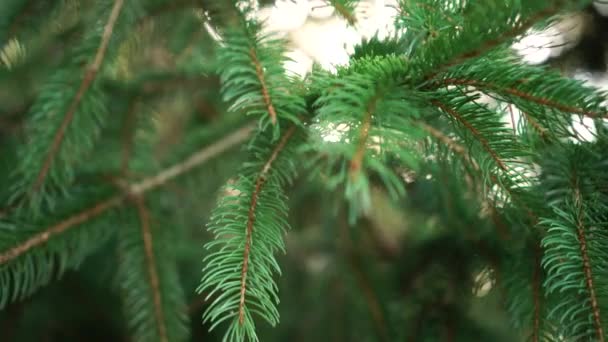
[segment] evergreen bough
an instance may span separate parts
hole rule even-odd
[[[279,311],[287,312],[289,322],[281,333],[264,332],[279,339],[291,338],[299,325],[340,329],[341,320],[353,323],[341,337],[346,340],[451,340],[528,339],[534,341],[606,341],[608,292],[608,172],[605,95],[544,67],[523,65],[506,47],[534,25],[544,25],[556,15],[588,5],[584,0],[400,0],[396,28],[407,28],[403,36],[362,42],[348,65],[332,73],[315,68],[305,79],[292,79],[284,70],[286,42],[262,33],[262,25],[243,2],[164,2],[160,0],[62,1],[7,0],[0,3],[0,40],[4,65],[0,73],[3,129],[0,139],[2,213],[0,220],[0,309],[12,306],[72,270],[91,271],[85,259],[102,255],[106,265],[117,268],[112,283],[122,300],[125,325],[135,341],[184,341],[190,337],[188,301],[193,301],[192,260],[201,257],[200,232],[192,233],[183,217],[207,221],[208,233],[198,294],[204,298],[204,321],[209,329],[223,329],[224,341],[260,341],[261,322],[279,325]],[[277,282],[282,269],[278,253],[291,253],[283,239],[292,226],[297,239],[310,218],[320,218],[324,237],[314,241],[333,257],[328,275],[314,275],[315,286],[289,285],[291,269]],[[385,197],[408,229],[397,253],[382,245],[374,217]],[[202,98],[219,112],[211,119],[186,121],[180,142],[163,149],[176,118],[160,113],[184,111],[175,98],[191,105]],[[146,71],[144,48],[164,34],[177,58],[165,72]],[[473,289],[485,273],[500,304],[485,302],[482,311],[502,323],[506,314],[515,330],[502,329],[471,313],[480,301]],[[332,313],[332,303],[304,303],[293,298],[306,297],[336,303],[348,295],[348,310],[339,318],[304,323],[305,311]],[[570,127],[575,117],[593,118],[598,129],[592,142],[582,140]],[[227,183],[218,193],[219,202],[207,218],[199,215],[192,196],[216,203],[214,184]],[[329,1],[339,15],[355,26],[355,1]],[[216,26],[222,39],[200,38],[203,24]],[[190,198],[170,194],[171,184],[189,184]],[[308,339],[330,339],[329,331],[299,332]],[[503,121],[515,108],[522,113],[512,130]],[[369,242],[388,255],[388,262],[366,252]],[[481,102],[481,94],[496,99],[496,106]],[[53,21],[64,14],[72,19],[59,26]],[[249,140],[243,154],[233,148]],[[197,39],[183,37],[187,30],[198,33]],[[281,307],[279,298],[292,297]],[[230,106],[223,108],[218,95]],[[23,101],[14,100],[20,90]]]

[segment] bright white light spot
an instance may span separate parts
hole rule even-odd
[[[3,46],[0,45],[0,67],[4,65],[8,70],[18,65],[25,60],[26,56],[26,51],[25,46],[20,43],[16,38],[12,38]]]
[[[309,13],[310,18],[319,20],[323,19],[327,19],[334,15],[334,7],[328,3],[330,1],[320,0],[309,0],[310,6],[310,15]]]
[[[290,46],[294,51],[298,51],[296,57],[290,53],[292,61],[286,65],[288,72],[302,77],[312,69],[312,64],[310,60],[319,64],[322,68],[331,72],[336,72],[337,67],[347,65],[354,51],[354,47],[364,39],[372,38],[375,34],[381,39],[397,35],[393,24],[398,11],[397,1],[393,0],[362,0],[357,2],[354,12],[356,23],[354,27],[350,26],[346,20],[335,13],[334,7],[325,0],[277,0],[273,6],[268,6],[256,11],[255,16],[264,23],[263,32],[278,37],[286,38]]]
[[[293,1],[289,0],[277,0],[273,6],[265,7],[258,11],[256,16],[259,20],[263,21],[265,30],[271,32],[285,32],[294,30],[302,26],[306,21],[310,12],[310,3],[306,0],[297,0]]]
[[[593,5],[600,15],[608,17],[608,1],[606,0],[595,0],[593,3]]]
[[[519,41],[515,43],[512,47],[522,58],[527,63],[535,65],[546,62],[549,58],[559,56],[576,46],[583,36],[585,29],[585,23],[588,19],[586,14],[580,13],[574,13],[562,17],[550,26],[541,31],[535,30],[531,30]]]
[[[587,117],[573,116],[572,124],[570,132],[576,136],[570,139],[575,142],[592,142],[596,140],[597,134],[595,124],[592,118]]]
[[[302,27],[290,33],[290,39],[293,44],[321,65],[325,69],[335,73],[337,67],[341,65],[347,65],[350,57],[348,54],[354,52],[354,46],[360,42],[361,37],[354,28],[348,26],[347,22],[339,18],[335,17],[320,23],[315,21],[307,21]]]
[[[552,51],[552,46],[560,46],[560,42],[557,41],[559,36],[555,37],[554,33],[549,33],[541,32],[535,31],[537,32],[532,32],[525,36],[519,41],[512,46],[515,50],[522,58],[524,62],[535,65],[543,63],[549,59],[551,55],[557,53]]]
[[[515,105],[509,104],[501,103],[502,111],[503,113],[502,120],[508,128],[512,130],[514,134],[518,135],[523,133],[522,128],[519,124],[522,114],[520,110]]]
[[[306,54],[302,51],[298,49],[289,51],[285,54],[288,59],[284,64],[284,67],[288,75],[304,78],[308,72],[312,69],[313,64],[313,60]]]
[[[412,170],[408,170],[401,173],[402,179],[408,184],[415,182],[416,178],[416,172]]]
[[[330,258],[326,255],[322,253],[318,253],[308,256],[305,260],[305,264],[307,269],[310,273],[317,274],[321,273],[326,270],[330,263]]]
[[[336,143],[342,141],[344,136],[350,129],[350,125],[346,123],[335,124],[330,123],[326,127],[321,129],[321,136],[324,142],[332,143]]]
[[[491,276],[491,270],[487,268],[477,274],[475,277],[473,292],[475,296],[480,298],[486,296],[490,292],[493,287],[493,280]]]

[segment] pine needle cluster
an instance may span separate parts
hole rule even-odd
[[[547,67],[525,65],[507,47],[533,26],[547,25],[557,15],[589,5],[586,0],[400,0],[394,24],[399,36],[361,42],[347,64],[332,72],[318,68],[302,79],[285,70],[288,41],[264,31],[251,2],[134,0],[88,1],[5,0],[0,5],[0,308],[0,333],[20,341],[39,340],[45,329],[33,331],[49,308],[67,320],[97,307],[102,316],[120,317],[104,321],[117,335],[137,341],[182,341],[216,337],[225,341],[289,340],[381,341],[404,340],[605,341],[608,333],[608,180],[606,95]],[[70,291],[54,295],[53,286],[76,283],[89,284],[85,291],[102,304],[68,306]],[[351,25],[356,25],[356,1],[327,1]],[[592,140],[582,138],[571,122],[590,118],[596,126]]]

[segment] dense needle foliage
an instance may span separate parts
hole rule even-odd
[[[608,331],[608,149],[606,95],[548,68],[523,64],[507,47],[531,27],[547,25],[557,15],[590,5],[586,0],[400,0],[394,25],[399,36],[365,41],[356,47],[349,64],[332,72],[316,67],[303,79],[286,71],[288,42],[264,30],[250,1],[84,0],[4,0],[0,2],[0,341],[59,341],[108,340],[161,341],[214,340],[235,341],[605,341]],[[351,25],[357,25],[356,1],[334,0],[326,3]],[[571,124],[581,118],[592,119],[597,128],[592,139],[583,138]]]

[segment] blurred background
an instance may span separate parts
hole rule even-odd
[[[280,258],[283,274],[279,279],[281,298],[281,324],[275,329],[260,323],[262,341],[389,341],[388,336],[398,336],[400,340],[415,340],[425,320],[424,329],[436,329],[434,341],[447,340],[453,327],[479,329],[480,342],[491,339],[517,341],[500,306],[500,295],[492,291],[491,270],[478,264],[466,250],[472,242],[466,240],[466,231],[445,228],[460,225],[495,232],[478,218],[479,204],[458,201],[458,218],[442,222],[449,215],[433,215],[446,209],[442,202],[457,184],[440,186],[421,175],[404,175],[408,184],[407,206],[394,205],[380,188],[373,188],[374,210],[351,230],[340,213],[340,196],[321,196],[323,185],[304,179],[297,181],[290,192],[291,230],[286,239],[288,253]],[[120,152],[120,136],[135,111],[140,116],[152,117],[152,127],[134,131],[138,138],[154,148],[149,153],[160,168],[183,158],[194,141],[200,146],[213,141],[249,120],[238,113],[230,114],[219,93],[216,52],[223,26],[230,24],[215,13],[217,1],[177,0],[153,5],[102,76],[103,86],[112,95],[112,121],[105,127],[99,147],[88,161],[87,168],[120,172],[124,165],[114,155]],[[0,24],[0,101],[0,188],[9,188],[9,174],[14,161],[14,146],[24,142],[23,122],[45,76],[58,66],[87,21],[98,20],[90,10],[92,1],[29,1],[16,17]],[[0,341],[129,341],[115,279],[115,241],[110,241],[87,259],[79,271],[71,271],[24,301],[10,305],[0,313]],[[264,30],[289,41],[287,71],[296,77],[305,77],[315,63],[330,71],[347,62],[358,43],[375,35],[382,38],[400,34],[390,22],[397,12],[397,1],[362,0],[356,8],[357,25],[353,28],[324,0],[261,1],[255,15],[266,22]],[[229,181],[246,155],[238,148],[204,165],[200,170],[169,183],[163,190],[146,196],[156,225],[181,232],[174,242],[178,256],[182,289],[187,298],[193,341],[220,341],[223,331],[208,331],[200,320],[205,307],[204,296],[194,293],[201,277],[204,242],[211,238],[203,227],[220,194],[220,187]],[[531,30],[511,47],[528,64],[543,64],[608,92],[608,1],[598,0],[583,11],[558,18],[548,28]],[[126,178],[139,179],[150,171],[133,164]],[[592,121],[573,124],[581,134],[594,129]],[[457,316],[460,305],[467,305],[468,317]],[[462,292],[474,293],[473,300],[462,303]],[[477,246],[491,258],[492,246]],[[78,183],[83,186],[92,180],[80,176]],[[467,281],[470,272],[477,274],[474,284]],[[412,255],[409,250],[418,250],[424,253]]]

